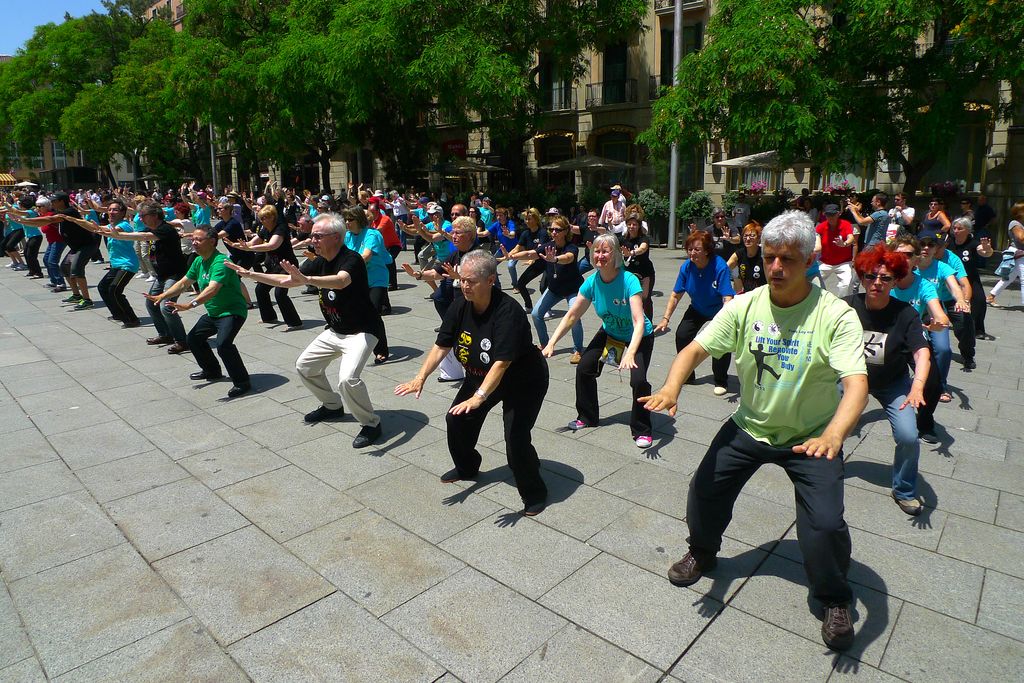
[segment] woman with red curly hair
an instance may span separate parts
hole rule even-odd
[[[923,504],[917,497],[917,468],[920,451],[917,423],[914,410],[924,405],[924,387],[929,374],[931,353],[918,313],[912,306],[890,296],[891,289],[910,272],[910,263],[905,255],[878,244],[857,255],[854,266],[865,293],[852,295],[845,299],[857,313],[864,331],[864,351],[868,374],[869,391],[882,405],[888,417],[895,442],[892,488],[891,495],[903,512],[909,515],[919,515]],[[913,377],[907,370],[913,368]]]

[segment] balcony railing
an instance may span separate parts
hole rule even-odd
[[[570,111],[577,109],[577,99],[575,87],[567,86],[549,88],[542,91],[541,100],[541,110],[548,112]]]
[[[661,95],[661,86],[668,87],[672,85],[672,80],[670,76],[661,76],[653,75],[649,77],[649,92],[648,96],[651,101],[658,99]]]
[[[655,10],[657,15],[672,13],[675,7],[675,0],[655,0]],[[684,0],[682,4],[683,11],[701,10],[707,8],[707,0]]]
[[[175,14],[175,20],[179,20],[183,18],[186,12],[185,6],[182,4],[176,7]]]
[[[586,107],[588,108],[610,105],[637,102],[637,79],[621,79],[620,80],[608,81],[598,83],[588,84],[586,92]]]

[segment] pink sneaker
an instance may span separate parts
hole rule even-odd
[[[652,444],[652,437],[648,436],[638,436],[635,440],[635,445],[640,448],[644,449],[649,448]]]
[[[568,429],[575,431],[590,427],[591,426],[578,419],[568,422]]]

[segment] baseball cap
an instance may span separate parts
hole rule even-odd
[[[547,210],[545,215],[551,216],[555,216],[560,215],[560,213],[559,209],[555,207],[552,207]]]
[[[331,196],[325,194],[320,197],[320,201],[326,203],[328,203],[332,201],[332,200]]]
[[[385,204],[384,196],[374,196],[368,199],[368,205],[380,208]]]
[[[834,204],[826,204],[823,209],[823,213],[826,215],[838,215],[840,212],[838,205]]]
[[[443,214],[443,209],[440,205],[435,203],[430,203],[427,208],[427,214]]]

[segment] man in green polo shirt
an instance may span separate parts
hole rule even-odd
[[[184,277],[160,295],[157,300],[169,299],[190,288],[193,283],[198,283],[199,294],[188,303],[170,303],[177,311],[182,312],[204,303],[206,311],[187,335],[188,346],[201,369],[191,374],[189,379],[213,381],[221,378],[223,374],[208,342],[209,337],[216,335],[218,353],[233,384],[227,395],[229,399],[248,393],[251,388],[249,375],[233,341],[246,320],[248,308],[237,273],[223,265],[229,258],[217,251],[218,231],[208,226],[192,232],[192,243],[197,256]]]

